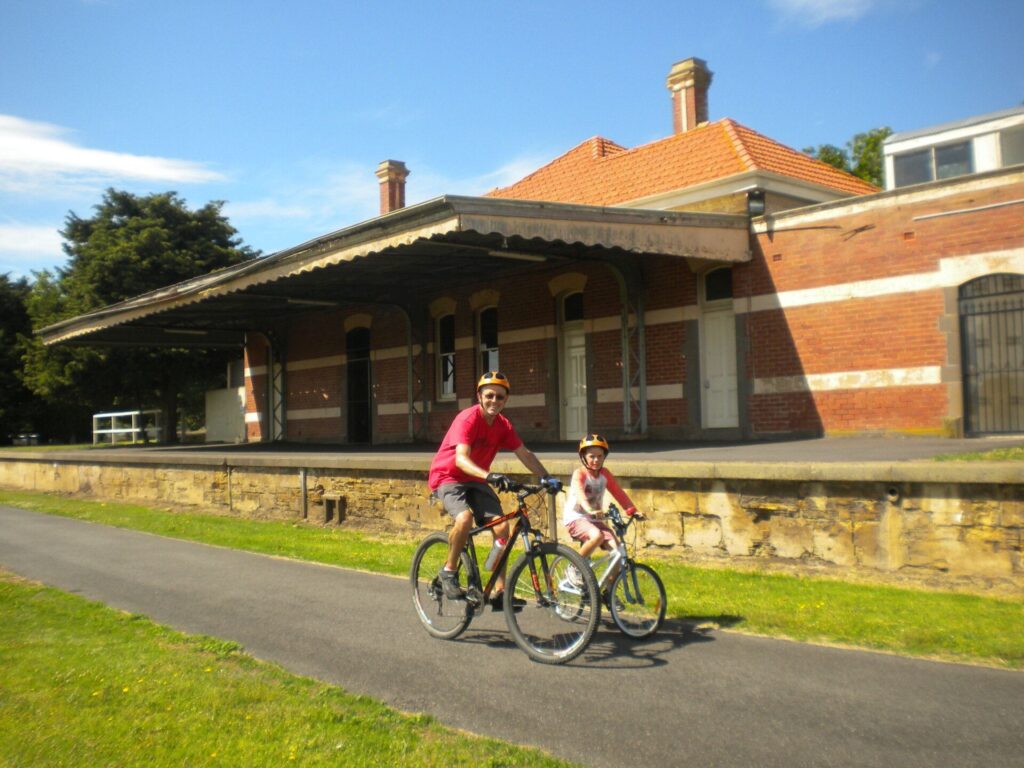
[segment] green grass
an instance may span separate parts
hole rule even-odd
[[[669,598],[669,617],[772,636],[882,650],[904,654],[1024,669],[1024,598],[1004,599],[946,592],[934,592],[816,578],[699,567],[659,559],[653,563],[664,581]],[[177,513],[133,505],[108,503],[34,493],[0,491],[0,503],[217,545],[395,575],[406,575],[416,542],[407,539],[375,537],[348,530],[278,522],[261,522],[230,517]]]
[[[936,461],[1024,461],[1024,446],[994,449],[984,452],[963,453],[957,454],[945,454],[934,457]]]
[[[404,715],[368,698],[349,694],[339,688],[289,674],[277,666],[251,659],[234,643],[201,636],[188,636],[83,599],[30,583],[0,570],[0,765],[27,768],[34,766],[307,766],[567,766],[543,753],[452,731],[428,716]]]

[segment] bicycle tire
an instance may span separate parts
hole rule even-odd
[[[618,575],[609,594],[608,605],[613,620],[621,632],[634,639],[644,639],[656,633],[664,621],[667,605],[665,588],[658,574],[648,565],[637,563],[625,563]]]
[[[438,579],[438,572],[447,560],[448,548],[448,536],[442,532],[436,532],[426,537],[419,545],[414,555],[410,572],[413,602],[417,615],[427,632],[435,637],[443,639],[454,639],[464,632],[473,618],[473,612],[467,600],[453,600],[446,597]],[[459,581],[464,590],[467,586],[467,574],[472,573],[468,552],[462,551],[460,559]]]
[[[516,644],[534,661],[549,664],[562,664],[574,659],[586,649],[596,630],[601,610],[597,581],[592,571],[575,551],[563,544],[542,543],[531,552],[523,554],[512,568],[506,582],[505,614],[508,627]],[[570,590],[563,571],[555,572],[552,566],[562,568],[571,565],[577,569],[583,583]],[[509,599],[509,594],[526,602],[518,611]],[[533,573],[537,574],[538,591],[534,586]]]

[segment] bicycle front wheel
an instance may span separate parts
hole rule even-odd
[[[446,562],[448,553],[448,536],[442,532],[436,532],[425,538],[415,552],[410,573],[414,606],[420,620],[429,634],[442,639],[453,639],[459,636],[468,626],[474,614],[465,599],[453,600],[445,596],[438,574]],[[465,589],[468,575],[471,571],[468,553],[462,551],[458,573],[460,585]]]
[[[516,606],[506,597],[505,611],[507,624],[515,642],[533,660],[541,663],[558,664],[568,662],[584,651],[596,630],[600,615],[599,590],[593,572],[575,551],[563,544],[543,543],[519,559],[513,567],[506,583],[511,597],[525,602],[524,606]]]
[[[623,633],[635,639],[643,639],[651,636],[660,628],[665,616],[667,604],[665,589],[660,578],[652,568],[644,564],[630,563],[624,565],[616,579],[609,597],[609,608],[614,622]]]

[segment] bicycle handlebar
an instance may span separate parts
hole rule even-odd
[[[523,498],[545,491],[553,496],[562,490],[562,483],[555,478],[545,478],[538,484],[531,484],[521,483],[510,478],[507,478],[503,484],[505,488],[499,487],[495,489],[515,494]]]

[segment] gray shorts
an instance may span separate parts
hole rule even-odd
[[[473,513],[475,525],[483,525],[487,520],[504,515],[501,503],[494,490],[485,483],[467,482],[469,483],[447,483],[440,485],[434,493],[452,518],[469,508]]]

